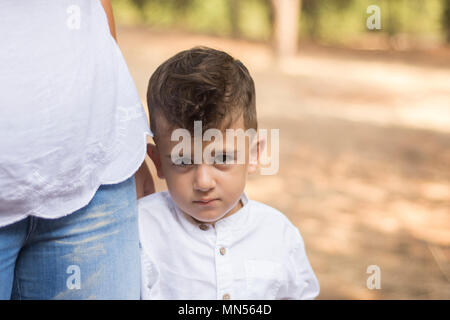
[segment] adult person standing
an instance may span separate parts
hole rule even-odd
[[[146,184],[148,194],[153,188],[151,177],[143,162],[146,152],[146,137],[151,134],[135,87],[115,39],[114,21],[109,0],[35,0],[31,1],[1,0],[0,5],[0,35],[2,42],[0,49],[0,299],[140,299],[140,270],[135,179],[141,191]]]

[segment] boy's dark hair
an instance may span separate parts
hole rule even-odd
[[[147,94],[151,130],[157,136],[157,122],[159,117],[164,117],[172,128],[183,128],[193,132],[194,121],[202,120],[203,130],[210,128],[224,129],[243,114],[245,129],[253,128],[257,131],[257,122],[255,100],[255,90],[254,83],[247,69],[242,63],[224,52],[205,47],[196,47],[192,49],[180,52],[160,65],[150,78]]]

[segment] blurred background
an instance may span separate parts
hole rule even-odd
[[[133,0],[112,0],[117,25],[118,41],[139,91],[144,106],[149,77],[160,63],[179,51],[198,45],[205,45],[226,51],[242,61],[249,69],[256,83],[259,128],[280,129],[280,165],[278,174],[270,176],[255,175],[250,177],[246,190],[250,198],[263,202],[280,210],[300,229],[305,242],[308,256],[321,285],[320,299],[450,299],[450,0]],[[366,271],[370,265],[379,266],[381,273],[381,289],[368,289],[366,280],[372,275]],[[367,20],[374,19],[366,10],[371,4],[379,7],[381,29],[368,30]],[[163,180],[156,180],[157,191],[167,189]],[[153,173],[153,164],[147,159]]]

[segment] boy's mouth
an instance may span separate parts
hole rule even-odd
[[[205,205],[212,204],[220,199],[216,198],[209,198],[207,199],[203,199],[192,201],[195,203],[201,205]]]

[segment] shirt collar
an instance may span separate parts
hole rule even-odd
[[[240,201],[242,201],[242,208],[241,208],[237,211],[229,216],[228,216],[217,221],[216,221],[215,225],[226,226],[239,223],[243,222],[241,220],[246,217],[246,216],[245,212],[248,211],[248,204],[249,200],[246,194],[244,193],[240,196]]]

